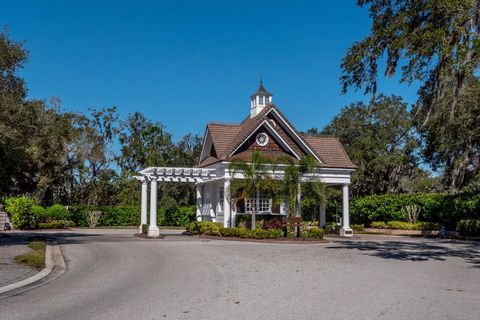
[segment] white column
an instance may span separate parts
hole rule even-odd
[[[148,202],[147,204],[148,198],[148,182],[145,176],[143,182],[142,180],[141,189],[141,220],[139,228],[139,232],[142,233],[142,225],[147,224],[147,220]]]
[[[150,237],[158,237],[159,235],[159,229],[157,226],[157,177],[152,177],[151,185],[150,206],[150,224],[148,230],[148,234],[146,234]]]
[[[343,226],[340,230],[340,236],[347,237],[351,237],[353,236],[353,232],[349,225],[349,189],[348,184],[344,184],[342,187],[343,201],[342,212],[343,210]]]
[[[231,227],[234,222],[232,220],[232,214],[230,206],[230,180],[225,178],[224,183],[224,199],[219,199],[219,201],[223,201],[224,217],[224,227],[226,228]]]
[[[301,192],[301,183],[298,183],[297,188],[297,204],[296,217],[301,217],[301,201],[302,197]]]
[[[202,221],[203,204],[202,203],[202,187],[201,185],[197,185],[196,188],[196,220],[198,221]]]

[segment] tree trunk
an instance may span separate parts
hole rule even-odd
[[[257,208],[256,203],[257,199],[258,198],[254,197],[252,199],[252,208],[251,225],[251,230],[255,230],[256,228],[256,212]]]

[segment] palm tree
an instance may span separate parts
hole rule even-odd
[[[256,226],[256,221],[258,194],[261,192],[266,192],[271,193],[275,189],[276,183],[274,178],[275,166],[274,161],[271,160],[265,157],[258,151],[253,151],[251,155],[251,161],[247,162],[241,159],[236,159],[231,162],[229,166],[229,170],[232,177],[233,178],[230,187],[230,191],[232,195],[234,195],[241,192],[243,199],[251,198],[251,207],[252,211],[251,216],[251,227],[253,231]],[[243,174],[243,178],[239,179],[235,179],[235,174]]]
[[[283,187],[283,193],[286,195],[288,204],[288,211],[289,215],[295,214],[295,216],[299,217],[301,213],[301,205],[299,197],[301,191],[300,186],[304,174],[312,170],[315,166],[315,161],[313,157],[309,156],[303,156],[297,164],[290,158],[282,158],[280,161],[286,165],[284,172]]]

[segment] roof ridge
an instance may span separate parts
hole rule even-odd
[[[226,126],[239,126],[242,124],[230,122],[224,122],[218,121],[220,122],[211,122],[207,123],[207,125],[211,125]]]
[[[338,137],[334,135],[330,134],[316,134],[300,133],[303,136],[309,138],[318,138],[316,137],[325,138],[333,138],[338,139]]]

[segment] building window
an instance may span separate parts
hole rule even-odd
[[[225,188],[221,187],[219,189],[219,198],[218,202],[219,206],[219,212],[224,212],[224,189]]]
[[[258,200],[258,204],[257,213],[267,212],[271,213],[271,208],[272,202],[270,198],[264,197],[263,195],[259,195],[261,196],[256,200]],[[250,213],[252,212],[253,205],[253,199],[249,198],[245,199],[245,212]]]

